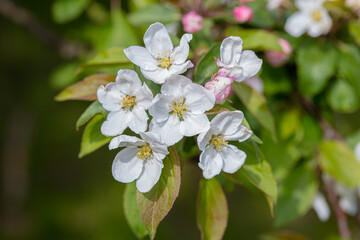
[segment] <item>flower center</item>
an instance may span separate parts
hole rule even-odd
[[[139,147],[140,151],[137,154],[137,158],[141,159],[142,160],[147,161],[151,160],[152,154],[152,150],[149,145],[148,142],[147,144],[141,147]]]
[[[312,17],[315,22],[317,22],[321,20],[322,19],[321,12],[319,11],[313,11],[312,13]]]
[[[159,55],[161,54],[158,54],[157,58],[157,62],[159,67],[168,69],[172,64],[174,61],[172,58],[171,60],[170,53],[165,52],[165,56],[163,57]]]
[[[185,99],[180,96],[178,100],[175,100],[171,103],[173,104],[168,106],[171,108],[170,114],[177,116],[180,120],[181,121],[183,121],[183,116],[187,111],[188,113],[187,107],[188,109],[188,105],[185,104]]]
[[[223,152],[222,148],[228,144],[228,142],[226,138],[223,138],[221,134],[217,135],[212,135],[211,140],[210,139],[209,145],[211,145],[215,150],[215,148],[219,150],[221,152]]]
[[[122,103],[118,103],[122,105],[122,108],[124,112],[127,108],[128,109],[132,110],[136,103],[136,97],[134,96],[130,96],[126,95],[128,96],[122,98]]]

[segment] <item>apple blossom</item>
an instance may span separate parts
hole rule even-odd
[[[236,173],[244,163],[246,158],[246,154],[233,145],[229,144],[228,141],[237,141],[242,142],[248,139],[252,135],[252,131],[241,125],[244,116],[241,111],[237,110],[238,111],[224,112],[219,114],[211,121],[209,130],[203,132],[198,136],[197,140],[199,148],[202,152],[200,156],[199,166],[203,171],[204,178],[209,179],[219,174],[222,170],[227,173]]]
[[[252,18],[253,14],[253,10],[251,8],[244,5],[243,6],[239,6],[233,9],[233,15],[235,19],[238,23],[244,23],[249,22]]]
[[[285,25],[285,29],[291,36],[298,37],[306,32],[312,37],[317,37],[324,34],[327,34],[330,30],[332,26],[332,20],[327,11],[323,8],[323,4],[324,0],[297,0],[296,4],[300,11],[289,17]]]
[[[197,14],[193,11],[191,11],[183,16],[182,18],[182,22],[184,29],[185,32],[194,33],[200,31],[203,27],[203,18],[199,15]]]
[[[152,92],[144,82],[143,86],[136,72],[132,70],[119,70],[117,74],[116,81],[109,83],[105,86],[100,86],[97,91],[97,96],[99,101],[106,110],[110,112],[107,117],[107,120],[102,124],[101,129],[102,134],[106,136],[116,136],[123,133],[124,130],[128,127],[136,133],[146,131],[148,116],[145,110],[150,106],[153,99]]]
[[[170,37],[166,29],[163,24],[157,22],[151,25],[147,30],[144,36],[144,41],[145,47],[138,46],[134,46],[124,49],[124,53],[128,57],[130,61],[139,66],[143,75],[148,79],[159,84],[164,83],[167,78],[171,76],[183,73],[189,68],[194,67],[190,60],[186,61],[189,53],[189,46],[188,42],[192,39],[192,34],[184,34],[181,39],[178,47],[174,48]]]
[[[161,94],[156,95],[152,105],[149,109],[149,113],[153,118],[150,124],[150,129],[155,132],[159,133],[164,143],[170,146],[181,140],[183,136],[193,136],[207,130],[209,128],[210,124],[205,112],[213,108],[215,101],[215,97],[213,93],[198,84],[192,83],[190,79],[180,75],[169,78],[162,86],[161,89]]]
[[[250,78],[254,76],[260,69],[262,65],[262,60],[258,58],[254,52],[250,50],[243,51],[242,47],[243,41],[240,37],[231,36],[223,40],[223,41],[220,47],[220,59],[217,59],[217,64],[220,69],[223,73],[222,75],[224,75],[230,78],[234,79],[234,81],[240,82]]]
[[[219,103],[225,99],[229,94],[231,90],[231,84],[233,81],[233,79],[223,76],[218,75],[215,77],[210,81],[209,81],[205,84],[205,88],[214,93],[216,98],[216,102]]]
[[[279,42],[279,44],[282,49],[282,51],[265,51],[265,56],[266,58],[269,62],[271,66],[275,67],[279,67],[286,63],[292,51],[292,48],[289,42],[284,39],[280,38],[278,42]]]
[[[126,147],[116,155],[112,165],[112,173],[114,178],[119,182],[128,183],[136,180],[136,186],[139,191],[144,193],[150,191],[152,188],[159,180],[163,166],[163,160],[169,152],[166,145],[160,143],[160,138],[156,134],[149,132],[140,133],[141,139],[133,136],[121,135],[112,139],[109,145],[110,150],[122,147]]]

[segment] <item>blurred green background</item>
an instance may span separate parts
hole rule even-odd
[[[75,101],[55,103],[54,97],[63,87],[78,79],[74,77],[76,68],[83,58],[82,51],[88,52],[101,50],[111,45],[105,38],[107,29],[114,32],[119,25],[106,20],[111,4],[107,1],[96,1],[97,7],[90,8],[74,21],[60,25],[54,21],[51,13],[52,1],[41,0],[31,1],[13,1],[19,9],[23,9],[29,13],[51,32],[48,36],[39,36],[31,29],[31,23],[17,23],[13,21],[14,15],[21,13],[8,11],[4,15],[4,1],[0,1],[2,12],[0,16],[1,35],[0,40],[0,76],[1,80],[0,95],[3,112],[0,122],[1,140],[1,186],[0,239],[136,239],[125,221],[122,206],[122,195],[125,185],[115,181],[111,174],[111,163],[117,151],[108,151],[106,147],[81,159],[77,158],[82,131],[76,131],[75,126],[76,121],[89,103]],[[242,187],[237,187],[234,191],[227,193],[229,208],[229,222],[224,239],[267,239],[260,235],[279,230],[288,230],[298,232],[312,239],[321,240],[337,234],[336,222],[333,217],[326,223],[321,223],[312,210],[304,217],[281,229],[274,228],[266,201],[260,193],[250,191]],[[196,162],[187,162],[184,167],[180,194],[169,214],[159,226],[157,239],[200,239],[200,234],[196,225],[196,198],[198,184],[201,174]],[[80,55],[60,50],[58,42],[80,46]],[[129,7],[128,2],[122,1],[125,9]]]

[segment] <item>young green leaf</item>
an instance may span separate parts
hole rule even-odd
[[[144,26],[148,27],[151,24],[155,22],[160,22],[164,24],[175,22],[181,19],[181,15],[178,9],[175,8],[168,5],[160,4],[153,4],[148,6],[137,11],[133,12],[129,14],[129,20],[133,25],[138,26]]]
[[[145,193],[141,193],[137,190],[137,202],[140,213],[141,218],[149,234],[150,239],[154,239],[156,234],[157,228],[159,224],[162,220],[168,213],[172,207],[179,193],[181,180],[181,174],[180,163],[179,158],[174,147],[169,147],[169,154],[163,161],[164,167],[162,173],[158,182],[149,192]]]
[[[232,88],[236,94],[245,106],[252,114],[260,124],[272,133],[273,139],[276,139],[276,136],[274,120],[272,115],[267,104],[265,97],[247,85],[245,84],[233,83]]]
[[[107,74],[96,74],[88,77],[68,87],[58,94],[55,98],[56,101],[79,100],[89,101],[93,101],[97,99],[96,92],[97,94],[97,89],[102,85],[106,85],[107,83],[115,81],[115,75]]]
[[[228,207],[226,197],[220,184],[215,177],[209,180],[202,178],[200,182],[197,200],[197,223],[199,228],[201,232],[201,239],[206,240],[220,240],[223,236],[227,225],[228,219]]]
[[[246,153],[247,157],[244,165],[240,169],[240,170],[233,174],[225,174],[225,176],[232,180],[236,183],[241,184],[245,184],[245,186],[249,186],[249,183],[251,188],[254,186],[262,192],[264,193],[267,200],[269,204],[271,212],[273,212],[273,208],[277,201],[277,184],[273,175],[270,165],[266,161],[260,149],[258,149],[255,143],[249,142],[244,142],[240,143],[236,143],[235,145]]]
[[[199,84],[202,85],[209,81],[210,80],[212,75],[218,71],[219,69],[214,58],[214,56],[218,58],[219,58],[220,54],[220,44],[216,44],[200,59],[195,69],[194,77],[194,81]]]
[[[328,173],[337,180],[342,183],[350,187],[354,187],[358,185],[360,181],[360,164],[355,157],[354,152],[343,143],[339,141],[332,140],[328,140],[320,143],[319,148],[319,154],[318,159],[321,166],[324,171]]]
[[[80,152],[78,156],[80,158],[93,152],[109,142],[111,139],[110,137],[106,137],[102,134],[100,130],[102,124],[105,119],[103,115],[96,115],[87,125],[84,131],[83,136],[81,141],[81,145]]]
[[[351,45],[341,45],[340,49],[341,53],[339,68],[339,73],[340,77],[348,82],[353,88],[353,89],[357,94],[358,99],[360,100],[360,83],[359,79],[360,73],[360,68],[358,67],[360,64],[360,51],[357,46]]]
[[[355,21],[351,21],[349,24],[349,32],[354,39],[356,43],[360,46],[360,29],[359,22]]]
[[[275,208],[275,226],[282,226],[287,223],[300,217],[308,211],[312,204],[316,193],[318,188],[317,182],[313,167],[308,163],[306,163],[299,167],[298,167],[290,174],[284,180],[279,186],[279,191],[278,202]]]
[[[51,10],[54,21],[58,23],[65,23],[75,19],[80,16],[80,15],[85,9],[88,5],[90,1],[91,0],[75,0],[77,1],[69,0],[57,0],[55,1],[54,1],[51,7]]]
[[[359,107],[360,104],[355,91],[352,86],[347,83],[346,81],[339,79],[331,86],[330,90],[327,95],[327,101],[332,109],[337,112],[342,113],[352,113],[356,111]]]
[[[101,114],[106,118],[107,112],[102,106],[99,101],[94,101],[83,113],[77,121],[76,125],[76,129],[77,129],[86,123],[95,115],[100,113]]]
[[[146,229],[140,217],[140,216],[136,200],[136,184],[137,183],[134,182],[126,184],[126,185],[123,198],[123,204],[124,214],[127,221],[131,229],[135,235],[138,239],[142,239],[148,234]]]

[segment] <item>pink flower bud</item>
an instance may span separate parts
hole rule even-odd
[[[182,22],[184,29],[184,31],[190,33],[194,33],[200,31],[203,27],[203,18],[199,15],[193,11],[186,14],[182,17]]]
[[[289,42],[284,39],[280,38],[279,41],[279,45],[281,46],[282,50],[283,51],[266,51],[265,54],[266,59],[267,59],[271,66],[275,67],[279,67],[286,63],[287,62],[292,51],[292,48]]]
[[[244,23],[250,21],[252,19],[253,13],[252,9],[248,7],[243,5],[244,6],[240,6],[233,9],[233,13],[234,17],[238,23]]]
[[[216,102],[220,103],[223,100],[228,96],[231,90],[231,84],[233,81],[232,79],[227,77],[221,76],[218,75],[213,79],[205,84],[205,88],[214,93],[216,98]]]

